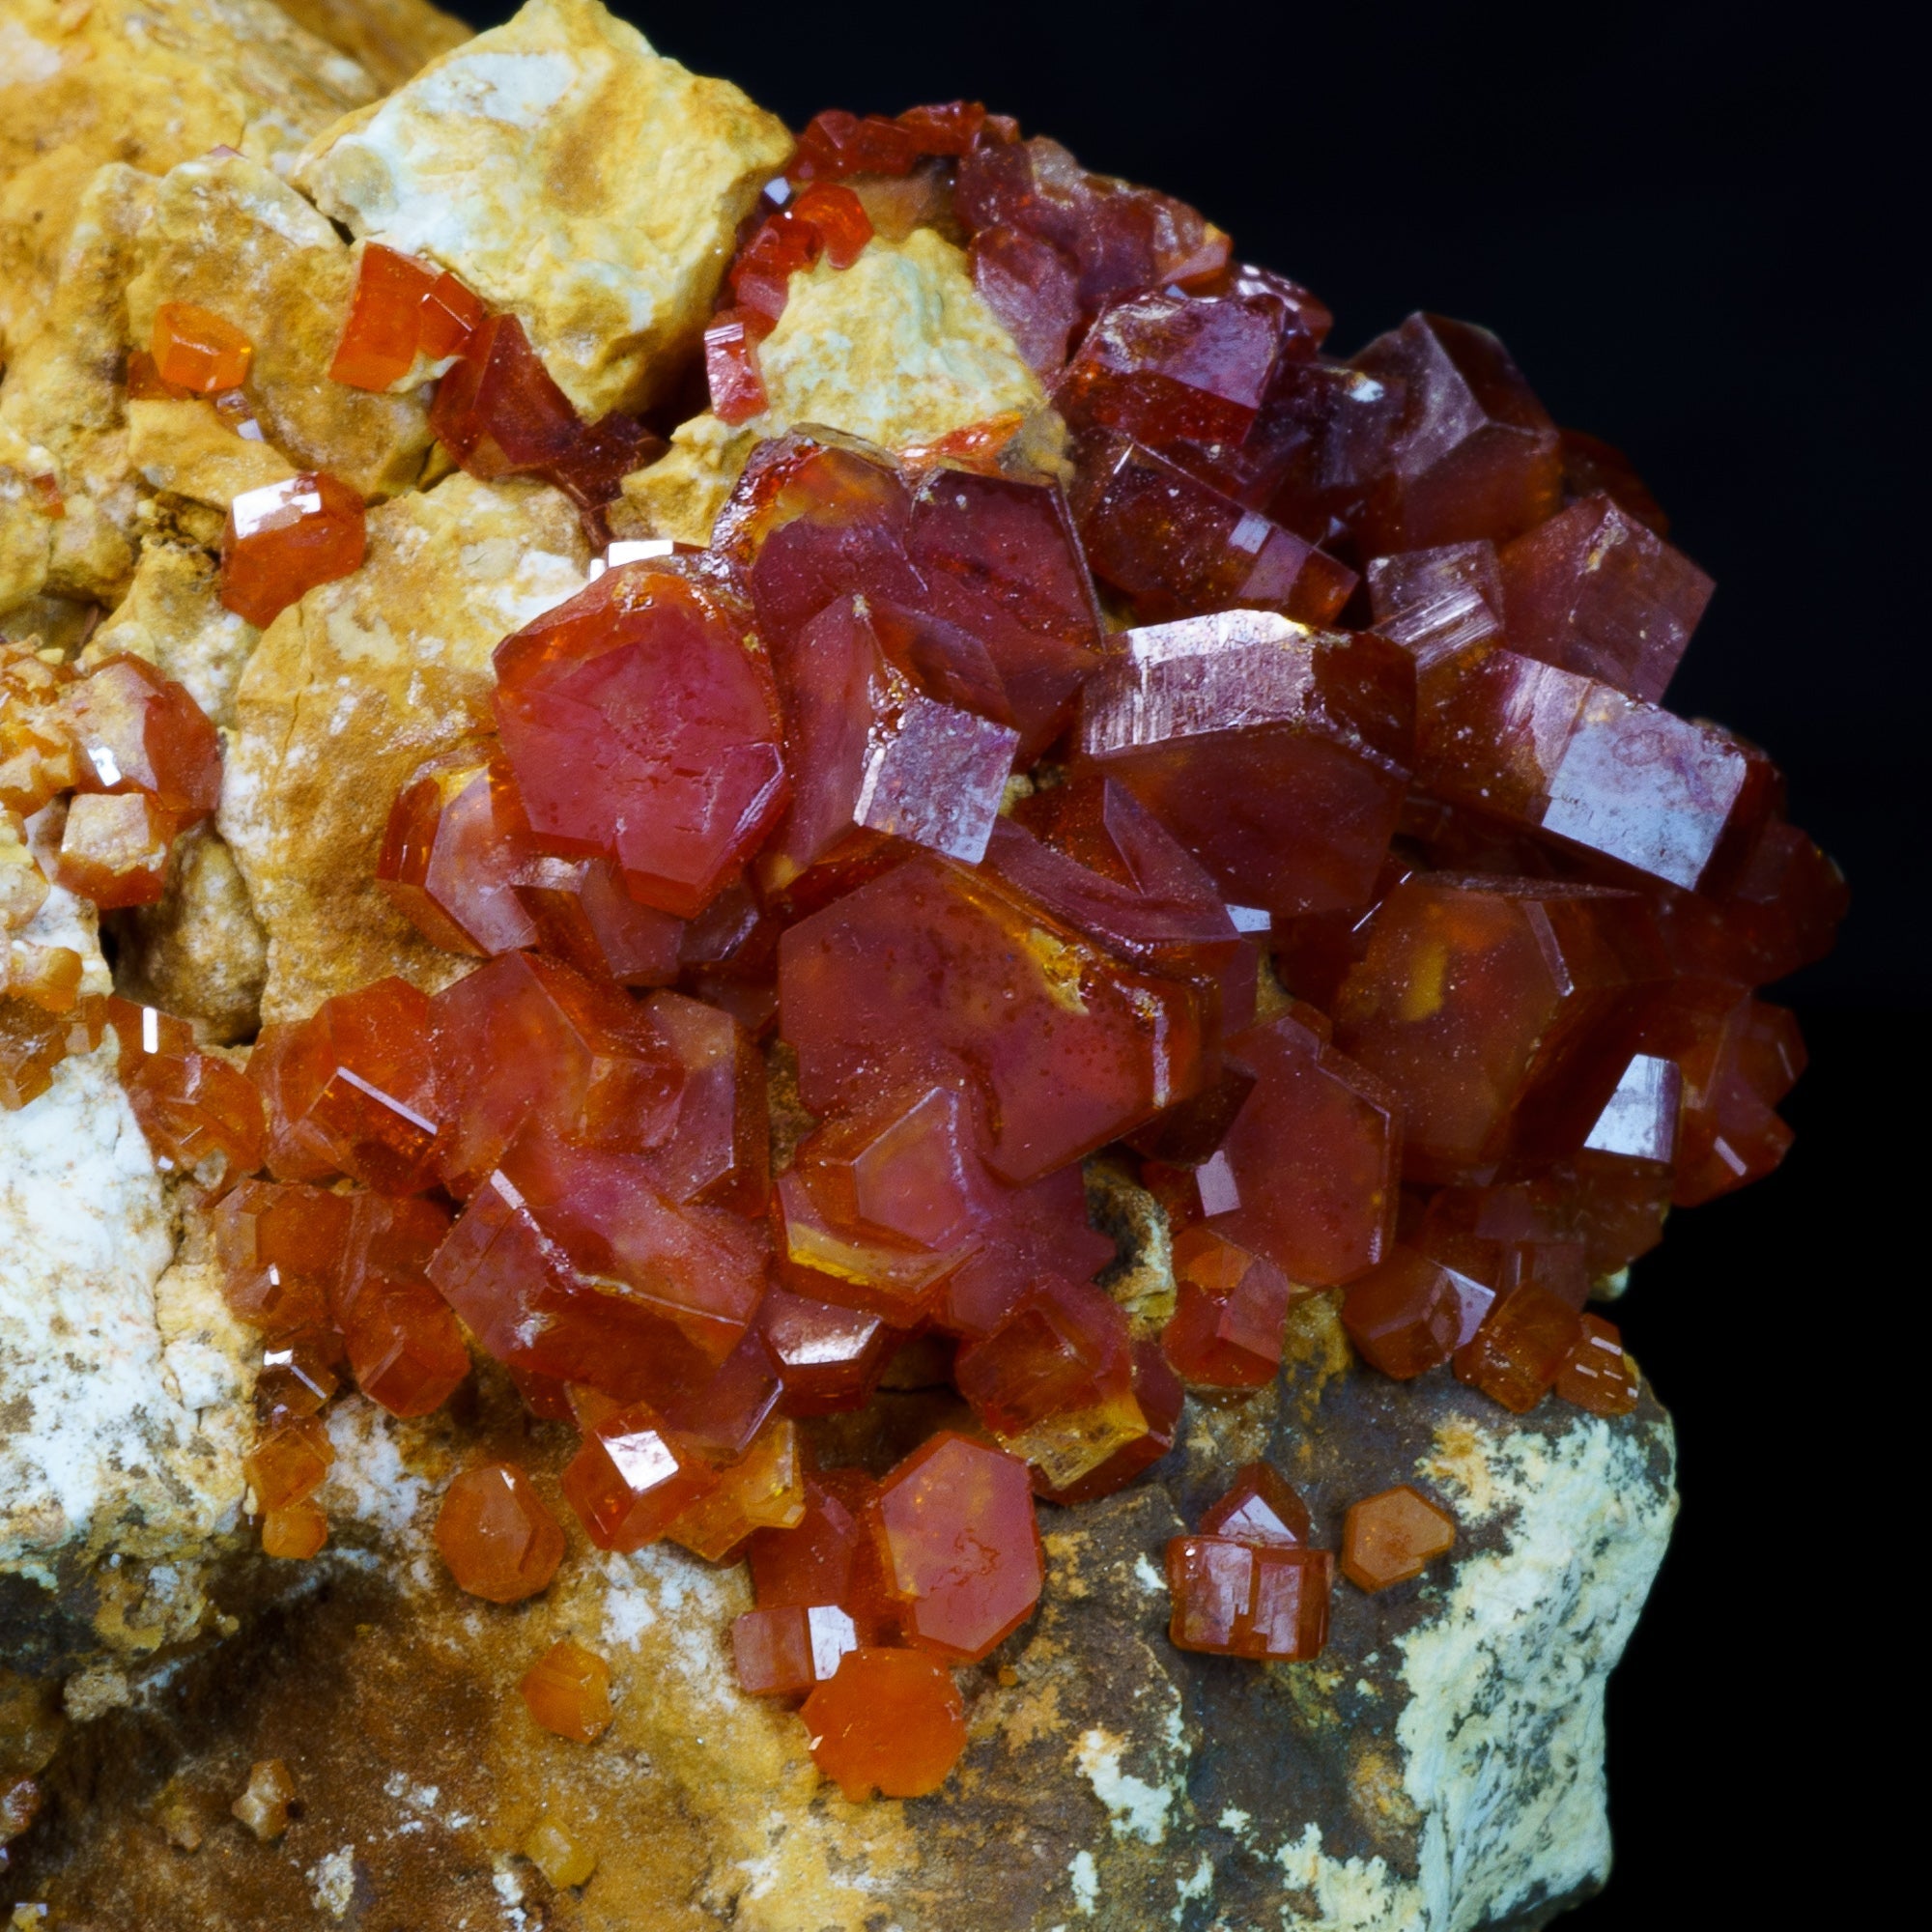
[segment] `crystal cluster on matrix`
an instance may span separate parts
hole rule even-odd
[[[1785,816],[1782,780],[1762,751],[1661,701],[1712,590],[1618,452],[1553,424],[1493,335],[1426,313],[1340,360],[1325,306],[1173,199],[1085,171],[1060,146],[962,102],[886,116],[820,115],[744,232],[704,353],[717,412],[741,421],[761,408],[754,351],[797,271],[923,220],[968,238],[975,279],[1050,389],[1070,440],[1054,475],[1031,469],[1009,419],[899,452],[807,428],[757,444],[707,547],[613,545],[589,587],[500,641],[493,708],[393,800],[377,873],[397,910],[469,970],[433,995],[392,978],[263,1031],[243,1067],[157,1011],[80,996],[78,955],[14,944],[0,1010],[0,1097],[23,1105],[62,1056],[117,1036],[122,1080],[161,1161],[207,1191],[232,1307],[265,1341],[250,1484],[270,1554],[321,1548],[326,1404],[346,1380],[405,1417],[444,1403],[483,1350],[577,1446],[557,1479],[492,1460],[450,1484],[436,1537],[459,1587],[503,1605],[544,1590],[575,1538],[619,1552],[668,1538],[708,1562],[749,1561],[755,1601],[729,1637],[743,1690],[799,1701],[811,1754],[850,1797],[931,1792],[966,1747],[956,1670],[986,1659],[1031,1616],[1044,1581],[1038,1512],[1105,1496],[1156,1467],[1195,1399],[1233,1402],[1274,1379],[1296,1300],[1331,1293],[1362,1361],[1392,1378],[1449,1374],[1519,1413],[1552,1398],[1616,1417],[1641,1389],[1613,1323],[1590,1309],[1660,1237],[1664,1216],[1768,1173],[1791,1138],[1775,1110],[1804,1065],[1792,1017],[1754,991],[1826,951],[1846,899],[1837,870]],[[171,838],[215,803],[219,746],[185,693],[128,658],[79,676],[52,655],[10,645],[0,666],[0,910],[24,925],[56,877],[106,907],[158,896]],[[479,476],[546,476],[596,519],[651,440],[628,417],[582,424],[521,328],[437,267],[367,245],[331,374],[368,390],[438,384],[432,419],[450,457]],[[1278,1472],[1257,1463],[1166,1553],[1176,1644],[1234,1659],[1297,1662],[1321,1651],[1337,1561]],[[320,476],[230,519],[228,598],[260,622],[360,555],[360,508]],[[952,1422],[881,1476],[815,1462],[810,1418],[864,1407],[906,1350],[957,1393]],[[1103,1284],[1116,1245],[1089,1222],[1082,1165],[1101,1152],[1165,1213],[1178,1299],[1158,1331],[1138,1326]],[[1347,1512],[1339,1569],[1359,1589],[1411,1585],[1456,1536],[1440,1505],[1401,1484]],[[241,393],[248,348],[219,318],[173,305],[129,378],[156,394]],[[523,1680],[535,1721],[586,1743],[610,1720],[609,1669],[564,1642]]]

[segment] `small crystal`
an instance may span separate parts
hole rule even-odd
[[[1375,1592],[1420,1575],[1428,1563],[1453,1547],[1456,1531],[1453,1518],[1406,1484],[1354,1502],[1346,1513],[1340,1565],[1344,1575],[1364,1591]]]
[[[917,1798],[938,1790],[963,1752],[967,1736],[962,1700],[944,1663],[912,1650],[859,1648],[845,1654],[832,1679],[814,1687],[801,1710],[811,1756],[822,1773],[836,1781],[848,1801],[859,1802],[877,1792],[888,1798]]]
[[[554,1645],[522,1678],[519,1689],[532,1719],[546,1730],[580,1743],[592,1743],[611,1725],[611,1669],[605,1660],[573,1640],[564,1638]]]

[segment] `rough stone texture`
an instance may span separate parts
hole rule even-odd
[[[339,1458],[323,1493],[335,1539],[303,1601],[82,1739],[55,1784],[70,1800],[25,1851],[25,1876],[74,1929],[301,1924],[320,1865],[347,1852],[341,1882],[363,1922],[436,1932],[502,1921],[598,1932],[682,1932],[727,1921],[747,1932],[1072,1928],[1459,1928],[1534,1926],[1599,1885],[1608,1864],[1602,1773],[1602,1690],[1661,1555],[1673,1508],[1670,1427],[1653,1402],[1613,1423],[1555,1405],[1515,1419],[1443,1375],[1402,1385],[1350,1366],[1328,1298],[1302,1303],[1284,1383],[1241,1405],[1194,1409],[1165,1480],[1076,1511],[1043,1513],[1050,1576],[1038,1615],[981,1665],[961,1673],[973,1740],[959,1771],[936,1799],[852,1806],[816,1778],[790,1713],[734,1690],[727,1625],[750,1601],[743,1577],[659,1546],[631,1558],[597,1555],[576,1531],[559,1579],[541,1599],[497,1610],[453,1590],[429,1542],[439,1490],[460,1464],[500,1455],[524,1463],[552,1505],[568,1432],[525,1421],[492,1372],[456,1416],[398,1425],[353,1398],[331,1417]],[[1321,1542],[1334,1544],[1349,1500],[1410,1479],[1456,1509],[1462,1536],[1454,1558],[1372,1599],[1339,1584],[1329,1649],[1315,1664],[1264,1667],[1177,1652],[1166,1640],[1160,1551],[1244,1457],[1265,1450],[1303,1491]],[[621,1693],[612,1731],[587,1748],[538,1733],[513,1691],[520,1671],[562,1634],[603,1652]],[[256,1757],[287,1758],[303,1806],[278,1856],[213,1825]],[[863,1431],[833,1418],[823,1439],[882,1466],[946,1412],[933,1395],[890,1394]],[[520,1852],[546,1814],[599,1855],[582,1889],[556,1891]],[[164,1855],[157,1810],[164,1792],[195,1808],[212,1833],[195,1856]]]
[[[242,1501],[241,1452],[248,1426],[248,1340],[227,1314],[209,1265],[177,1256],[174,1216],[115,1073],[112,1036],[98,1053],[63,1062],[48,1092],[20,1111],[0,1114],[0,1651],[13,1668],[43,1677],[88,1663],[98,1675],[71,1702],[114,1695],[119,1662],[193,1636],[214,1616],[205,1588]],[[108,984],[87,910],[57,887],[27,937],[84,949],[90,989]]]
[[[532,0],[511,20],[436,60],[409,85],[326,132],[303,156],[297,178],[326,213],[364,235],[450,268],[490,303],[516,312],[554,377],[586,418],[644,401],[673,376],[676,358],[696,343],[728,261],[737,224],[792,149],[789,133],[730,83],[692,75],[592,0]]]
[[[705,544],[716,516],[755,441],[804,422],[838,429],[894,449],[920,442],[1004,412],[1035,411],[1045,401],[1039,383],[972,282],[962,251],[930,229],[919,229],[900,242],[875,238],[847,270],[824,263],[792,275],[784,313],[757,352],[768,399],[767,411],[740,426],[727,426],[708,411],[678,427],[662,461],[625,480],[625,495],[653,533]]]
[[[472,32],[466,24],[423,0],[276,0],[281,10],[313,35],[357,62],[381,90],[387,92],[402,85],[432,59],[465,43]]]
[[[154,175],[223,143],[266,162],[286,157],[346,111],[373,99],[379,89],[362,68],[298,25],[270,0],[97,0],[83,8],[53,0],[0,0],[0,334],[11,354],[23,347],[47,317],[57,270],[81,196],[101,164],[112,161]]]
[[[143,347],[151,337],[156,308],[165,300],[193,301],[224,317],[255,345],[247,388],[267,440],[299,469],[327,470],[366,497],[389,496],[414,483],[431,441],[425,403],[420,395],[374,395],[327,380],[355,278],[350,250],[327,219],[269,169],[242,157],[202,157],[173,167],[159,185],[154,217],[137,238],[138,271],[127,290],[128,344]]]
[[[141,657],[184,685],[218,729],[231,730],[235,723],[235,690],[261,633],[219,602],[219,569],[213,555],[197,547],[153,535],[145,540],[128,593],[111,617],[95,633],[81,661],[88,668],[107,654],[123,652]]]
[[[65,497],[67,515],[49,536],[45,576],[88,598],[116,599],[131,567],[136,493],[128,462],[120,377],[125,332],[125,284],[132,269],[134,237],[152,210],[155,183],[123,163],[99,168],[78,197],[46,317],[48,326],[15,345],[0,384],[0,445],[16,437],[43,453],[33,468],[50,470]]]
[[[225,511],[238,494],[288,480],[297,473],[296,467],[270,442],[243,438],[210,403],[198,400],[130,400],[127,405],[128,463],[149,485]]]
[[[430,946],[390,903],[374,879],[376,858],[395,792],[417,763],[486,724],[492,650],[504,636],[582,586],[588,556],[575,512],[561,494],[530,482],[480,483],[461,475],[371,511],[367,560],[358,573],[312,591],[266,631],[239,687],[218,821],[269,940],[264,1020],[303,1018],[324,999],[396,972],[435,990],[469,964]]]
[[[116,977],[123,995],[198,1023],[205,1037],[221,1044],[251,1038],[257,1030],[267,960],[267,941],[231,851],[212,826],[202,825],[177,838],[162,901],[118,915],[119,952]]]

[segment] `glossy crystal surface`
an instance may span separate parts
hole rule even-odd
[[[547,1587],[565,1553],[563,1532],[522,1469],[500,1461],[464,1470],[451,1481],[438,1515],[434,1538],[458,1585],[467,1592],[501,1605],[521,1601]]]
[[[1340,1564],[1343,1574],[1360,1589],[1375,1592],[1420,1575],[1430,1562],[1452,1548],[1456,1532],[1453,1517],[1406,1484],[1352,1503],[1345,1518]]]

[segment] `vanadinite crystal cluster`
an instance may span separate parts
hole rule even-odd
[[[1758,748],[1662,702],[1712,590],[1622,455],[1554,424],[1494,335],[1419,313],[1345,360],[1325,352],[1329,311],[1179,202],[1083,171],[1062,148],[970,104],[816,119],[745,228],[701,354],[716,417],[738,425],[767,407],[759,358],[802,273],[850,268],[883,224],[936,223],[967,241],[974,283],[1051,394],[1050,430],[1014,414],[897,451],[802,426],[756,443],[706,547],[632,538],[610,546],[588,587],[501,639],[489,715],[387,800],[381,886],[429,941],[470,965],[435,992],[384,978],[227,1053],[154,1009],[80,996],[78,954],[14,945],[0,1012],[0,1098],[18,1107],[111,1028],[123,1081],[161,1162],[204,1192],[233,1309],[264,1336],[260,1436],[247,1467],[265,1549],[298,1559],[325,1547],[326,1404],[346,1380],[398,1417],[431,1412],[493,1356],[538,1417],[577,1433],[556,1503],[515,1463],[480,1460],[448,1487],[436,1540],[460,1587],[500,1605],[545,1590],[580,1534],[607,1552],[671,1539],[711,1563],[748,1562],[756,1604],[728,1634],[740,1684],[799,1705],[816,1761],[852,1797],[935,1790],[967,1737],[953,1667],[987,1658],[1039,1601],[1042,1519],[1149,1477],[1196,1402],[1235,1403],[1275,1378],[1293,1303],[1331,1294],[1359,1356],[1386,1377],[1453,1376],[1519,1413],[1550,1399],[1614,1416],[1635,1406],[1639,1376],[1601,1313],[1667,1215],[1767,1174],[1790,1141],[1776,1110],[1804,1062],[1791,1014],[1753,993],[1825,951],[1846,895]],[[55,880],[108,909],[159,898],[174,838],[218,802],[218,740],[185,691],[128,656],[78,673],[56,653],[10,646],[0,667],[0,895],[19,924]],[[603,546],[619,482],[664,446],[629,415],[582,420],[524,331],[438,265],[367,247],[331,378],[368,393],[437,384],[430,422],[452,465],[565,489]],[[1358,1499],[1333,1551],[1279,1470],[1253,1463],[1164,1555],[1175,1644],[1249,1662],[1319,1656],[1334,1589],[1397,1587],[1454,1544],[1453,1513],[1409,1486]],[[223,600],[258,624],[363,562],[363,502],[335,477],[308,472],[235,499],[222,554]],[[249,340],[209,309],[167,303],[129,377],[144,396],[208,396],[251,430]],[[861,1407],[901,1363],[956,1390],[953,1421],[880,1474],[817,1459],[810,1419]],[[1167,1222],[1176,1295],[1133,1314],[1108,1289],[1117,1247],[1087,1208],[1100,1181],[1143,1190]],[[562,1642],[523,1680],[535,1721],[588,1743],[610,1720],[610,1672],[591,1651]]]

